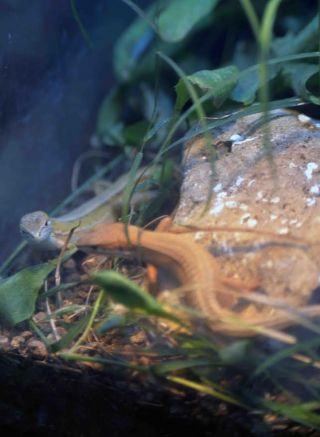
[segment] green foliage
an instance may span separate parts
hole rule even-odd
[[[196,86],[199,90],[201,94],[209,93],[212,97],[214,107],[220,107],[230,95],[230,93],[237,83],[239,75],[237,67],[233,66],[222,68],[210,71],[206,70],[199,71],[193,74],[186,76],[186,79]],[[175,110],[180,111],[184,107],[185,103],[189,100],[190,96],[183,80],[184,79],[180,79],[175,87],[177,96]]]
[[[90,318],[90,314],[88,314],[76,322],[77,323],[72,324],[68,332],[59,340],[54,343],[50,344],[50,348],[52,352],[58,352],[66,348],[67,347],[84,331],[88,324]]]
[[[145,12],[131,0],[122,0],[138,14],[115,44],[113,60],[114,69],[118,82],[103,100],[98,114],[95,132],[101,147],[116,146],[123,152],[121,158],[105,167],[110,169],[126,156],[132,164],[130,179],[124,194],[122,220],[127,220],[129,212],[129,201],[134,189],[133,176],[147,156],[164,165],[157,178],[161,179],[166,190],[170,190],[171,171],[168,157],[194,136],[203,133],[209,136],[211,130],[240,117],[281,107],[292,107],[303,101],[319,105],[319,35],[317,11],[315,6],[306,10],[298,0],[285,1],[275,0],[254,2],[250,0],[219,2],[215,0],[156,0]],[[123,361],[66,353],[65,358],[120,366],[159,375],[175,384],[241,407],[272,412],[308,426],[320,429],[319,408],[319,339],[313,339],[269,353],[255,350],[253,341],[235,341],[226,346],[216,345],[211,336],[188,334],[174,336],[175,346],[156,350],[159,356],[172,359],[152,365],[147,368]],[[91,329],[98,327],[97,332],[102,333],[113,328],[122,329],[137,314],[156,316],[182,324],[177,318],[140,287],[114,271],[91,274],[90,281],[103,289],[95,303],[85,316],[77,320],[62,339],[50,345],[52,351],[59,352],[73,344],[71,353],[83,342]],[[38,294],[44,280],[57,264],[52,262],[24,270],[0,282],[0,315],[2,320],[12,326],[32,316]],[[102,295],[122,304],[130,310],[129,317],[108,315]],[[84,38],[91,43],[76,11],[75,2],[71,1],[74,17]],[[265,392],[281,394],[285,401],[266,399]],[[69,287],[69,283],[45,293],[45,298]],[[53,313],[57,318],[68,311],[82,309],[75,306]],[[300,393],[306,393],[311,402],[304,402]],[[207,117],[217,117],[215,121],[207,122]],[[220,381],[228,381],[228,391]],[[46,337],[34,326],[40,336]],[[99,313],[103,313],[96,325]],[[302,353],[305,360],[299,361]]]
[[[124,276],[114,271],[107,271],[96,273],[91,275],[92,282],[98,285],[115,301],[122,304],[132,310],[139,310],[145,314],[158,316],[167,319],[179,322],[179,319],[164,309],[162,305],[147,292]]]
[[[303,100],[311,102],[315,104],[320,104],[320,99],[308,88],[308,84],[311,79],[315,77],[319,72],[319,68],[317,64],[297,63],[293,62],[283,66],[282,73],[284,79],[297,95],[301,96]]]
[[[161,12],[157,21],[160,37],[164,40],[170,42],[175,42],[183,40],[193,28],[197,24],[204,18],[210,14],[218,2],[218,0],[172,0],[167,3],[167,7]]]
[[[155,36],[153,28],[150,25],[150,21],[152,22],[157,12],[157,8],[155,4],[146,12],[144,17],[138,18],[130,25],[116,43],[114,50],[114,68],[117,75],[121,80],[128,80],[134,72],[134,70],[138,68],[141,60],[154,41]]]
[[[144,12],[131,0],[123,1],[137,13],[136,18],[119,39],[114,50],[114,65],[119,84],[105,100],[101,109],[97,125],[97,132],[103,147],[117,145],[135,155],[134,165],[143,160],[147,153],[153,155],[157,164],[199,133],[207,134],[212,130],[237,118],[258,112],[284,107],[292,107],[302,102],[319,103],[320,84],[319,67],[319,32],[316,6],[307,10],[298,0],[286,1],[274,0],[258,2],[247,0],[224,2],[213,0],[170,0],[154,1],[151,7]],[[258,355],[251,342],[237,341],[221,348],[210,339],[194,336],[176,336],[177,346],[174,350],[178,358],[152,366],[149,370],[166,378],[170,381],[224,401],[245,407],[258,408],[288,417],[292,420],[319,429],[318,400],[319,384],[311,382],[313,376],[299,377],[301,371],[308,371],[310,363],[296,361],[296,354],[304,353],[312,362],[320,359],[315,352],[317,344],[316,339],[311,345],[303,342],[270,354]],[[93,278],[114,300],[145,314],[168,316],[155,300],[138,287],[112,272]],[[244,374],[250,383],[237,384],[235,390],[225,390],[219,383],[229,369],[233,375]],[[256,396],[263,377],[266,382],[267,392],[283,393],[288,401],[282,403]],[[126,320],[122,317],[105,321],[105,329],[115,326],[121,327]],[[308,393],[315,402],[303,403],[298,396],[301,390]],[[126,194],[128,200],[133,190],[129,187]],[[213,121],[207,122],[207,117],[218,117]],[[214,165],[214,152],[211,159]]]
[[[9,277],[1,280],[0,285],[0,319],[12,327],[19,323],[30,318],[33,314],[35,309],[35,304],[41,287],[48,274],[56,268],[57,263],[57,259],[52,261],[32,267],[28,267]],[[64,256],[65,260],[74,253],[74,249]]]
[[[0,316],[3,321],[12,326],[13,326],[31,317],[35,309],[35,303],[40,289],[43,284],[43,282],[48,275],[55,267],[55,263],[46,263],[35,267],[23,269],[14,275],[4,279],[0,283]]]

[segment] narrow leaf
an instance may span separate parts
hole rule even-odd
[[[50,345],[51,351],[53,352],[57,352],[65,348],[71,344],[71,342],[83,332],[90,318],[90,314],[87,314],[87,315],[81,318],[78,322],[74,323],[67,333],[58,341]]]
[[[164,309],[162,305],[147,292],[124,276],[114,271],[103,271],[105,272],[96,273],[91,275],[91,280],[96,284],[102,287],[105,292],[112,297],[113,300],[122,304],[130,309],[138,309],[150,315],[155,315],[178,322],[178,318]]]

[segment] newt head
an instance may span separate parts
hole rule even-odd
[[[36,212],[29,213],[23,216],[20,221],[20,232],[22,236],[29,244],[34,245],[42,249],[57,249],[57,243],[54,238],[54,234],[53,229],[52,222],[47,213],[43,211],[34,211]]]

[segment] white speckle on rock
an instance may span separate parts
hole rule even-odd
[[[278,196],[276,196],[270,199],[270,203],[275,204],[279,203],[280,201],[280,197]]]
[[[239,206],[239,208],[243,211],[247,211],[249,208],[247,204],[241,203]]]
[[[320,192],[320,187],[317,183],[316,185],[313,185],[310,189],[310,193],[315,194],[319,194]]]
[[[217,197],[218,199],[222,199],[226,197],[227,196],[227,192],[225,191],[221,192],[220,191],[217,195]]]
[[[312,179],[313,171],[317,169],[318,168],[318,164],[314,162],[309,162],[307,165],[307,167],[304,173],[307,179],[310,180]]]
[[[307,206],[312,206],[316,204],[316,198],[314,197],[310,198],[306,198],[306,201],[305,202]]]
[[[217,215],[221,213],[224,208],[225,205],[224,200],[227,194],[226,192],[219,192],[217,196],[213,207],[210,211],[210,214],[215,215]]]
[[[206,234],[202,231],[199,231],[194,234],[194,239],[195,241],[199,241],[203,239],[205,235]]]
[[[283,235],[288,234],[289,230],[287,227],[282,227],[284,228],[280,228],[278,231],[278,234]]]
[[[302,226],[302,222],[298,222],[296,225],[297,228],[300,228]]]
[[[289,164],[289,168],[295,168],[299,166],[294,163],[295,162],[290,162]]]
[[[220,183],[216,184],[213,188],[213,192],[217,193],[222,190],[222,185],[223,184]]]
[[[214,215],[218,215],[224,208],[224,203],[222,202],[218,203],[217,202],[211,210],[210,209],[210,214]]]
[[[253,186],[252,185],[257,181],[255,179],[252,179],[248,182],[247,187]]]
[[[299,114],[297,117],[299,121],[303,124],[311,124],[309,123],[313,120],[311,118],[304,114]]]
[[[260,192],[257,192],[256,196],[256,200],[258,201],[262,199],[264,195],[262,191],[258,191]]]
[[[282,223],[283,225],[287,223],[288,221],[288,219],[284,218],[286,219],[282,219],[281,221],[281,225]]]
[[[270,217],[271,220],[273,221],[277,219],[277,215],[273,214],[271,214]]]
[[[245,140],[244,139],[244,137],[242,135],[238,134],[235,134],[231,135],[231,136],[229,140],[233,142],[237,142]]]
[[[240,186],[244,180],[245,179],[241,176],[238,176],[236,180],[235,184],[237,187],[241,187]]]
[[[242,139],[237,140],[233,140],[233,145],[237,145],[244,144],[244,143],[253,141],[258,137],[253,137],[245,139],[243,136]]]
[[[293,225],[297,223],[299,221],[296,219],[291,219],[289,222],[290,225]]]
[[[257,224],[258,223],[256,219],[253,218],[249,218],[247,221],[247,226],[250,228],[254,228]]]
[[[228,200],[230,201],[226,201],[225,204],[226,207],[232,209],[236,208],[238,204],[237,202],[233,200]]]

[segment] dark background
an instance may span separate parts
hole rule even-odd
[[[85,41],[75,20],[69,0],[39,1],[0,0],[0,180],[0,261],[4,260],[20,239],[18,228],[19,219],[23,214],[39,209],[50,210],[69,193],[71,172],[74,161],[87,147],[95,126],[97,110],[105,94],[113,85],[112,51],[115,41],[135,15],[122,1],[106,0],[79,0],[75,2],[79,16],[91,39],[91,48]],[[139,1],[141,7],[150,1]]]

